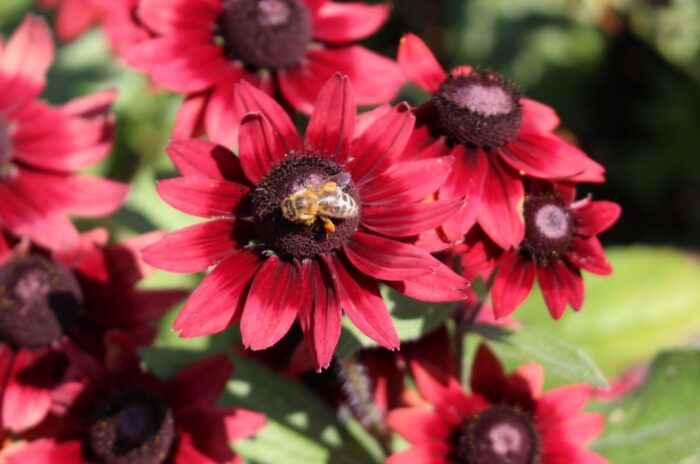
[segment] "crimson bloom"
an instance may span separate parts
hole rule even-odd
[[[563,315],[567,304],[576,310],[581,308],[584,298],[584,287],[580,268],[599,275],[609,275],[612,270],[597,235],[611,227],[619,217],[621,209],[616,203],[605,201],[594,201],[589,197],[575,202],[576,188],[567,184],[551,184],[539,182],[530,182],[524,201],[525,234],[522,242],[515,247],[496,252],[496,247],[485,237],[471,242],[471,248],[462,256],[461,263],[464,275],[468,278],[473,277],[475,269],[483,270],[489,266],[497,268],[491,294],[494,313],[498,319],[511,313],[523,302],[530,292],[536,278],[547,306],[553,318],[558,319]]]
[[[417,407],[397,409],[390,412],[387,420],[389,425],[412,445],[410,449],[394,454],[387,459],[387,464],[460,464],[475,463],[550,464],[604,464],[607,460],[584,448],[600,432],[604,423],[604,416],[580,411],[589,398],[589,390],[584,384],[558,388],[542,394],[543,372],[541,367],[533,364],[521,366],[512,375],[506,375],[500,363],[486,347],[482,346],[477,353],[471,377],[471,394],[466,393],[455,378],[424,360],[411,362],[411,370],[421,395],[433,408]]]
[[[67,401],[62,409],[57,409],[52,417],[59,424],[48,436],[28,443],[19,450],[7,456],[7,463],[60,463],[64,464],[107,463],[239,464],[243,461],[230,450],[230,443],[251,436],[264,427],[266,421],[264,415],[241,408],[219,407],[215,405],[233,371],[233,366],[224,355],[216,355],[186,367],[170,380],[164,382],[140,368],[139,356],[121,332],[107,333],[108,355],[103,364],[78,351],[70,354],[81,361],[75,361],[74,382],[63,386],[54,393],[57,398]]]
[[[359,104],[375,104],[393,99],[405,79],[395,62],[351,43],[373,34],[387,19],[390,8],[388,4],[338,3],[325,0],[141,0],[136,14],[144,26],[154,33],[154,37],[134,46],[127,57],[131,64],[149,74],[158,85],[185,95],[186,99],[177,117],[174,132],[175,138],[186,138],[198,135],[201,126],[212,141],[230,146],[237,142],[237,124],[244,114],[236,114],[233,103],[236,81],[245,80],[269,93],[280,97],[293,108],[310,114],[314,100],[324,83],[338,70],[351,78]]]
[[[26,235],[39,245],[55,249],[77,245],[78,233],[66,214],[91,217],[106,215],[116,210],[123,203],[127,190],[126,185],[101,178],[74,175],[74,171],[95,164],[107,155],[111,147],[113,124],[107,113],[115,95],[110,91],[74,100],[60,107],[52,107],[34,98],[44,89],[46,71],[52,60],[54,50],[49,31],[43,20],[28,16],[12,37],[0,50],[0,227],[16,235]]]
[[[76,346],[93,353],[99,353],[102,346],[101,337],[107,330],[116,328],[124,331],[138,344],[150,343],[157,332],[153,322],[186,294],[179,290],[137,290],[135,286],[148,270],[137,258],[137,249],[154,240],[158,234],[139,236],[117,245],[106,246],[107,234],[105,230],[98,229],[81,235],[80,246],[51,255],[21,243],[0,265],[0,382],[1,424],[3,429],[20,432],[35,426],[48,414],[53,405],[52,390],[62,382],[70,367],[65,351],[67,347]]]
[[[102,10],[95,0],[37,0],[38,5],[44,9],[56,9],[55,27],[57,36],[61,42],[66,42],[71,41],[77,38],[92,27],[100,23],[104,15]]]
[[[398,348],[399,341],[376,281],[380,280],[411,297],[431,301],[462,300],[467,282],[424,250],[400,240],[438,226],[459,208],[462,199],[440,202],[419,202],[441,185],[450,170],[450,158],[403,162],[398,161],[413,127],[414,118],[406,104],[398,105],[357,136],[355,129],[355,102],[348,78],[337,74],[323,87],[309,124],[304,145],[286,112],[267,95],[244,81],[235,89],[240,113],[248,112],[241,124],[238,158],[225,148],[203,140],[174,141],[166,150],[183,177],[160,182],[157,189],[161,197],[172,206],[190,214],[218,219],[179,230],[143,250],[143,259],[151,265],[175,272],[198,272],[216,264],[187,302],[173,326],[184,338],[219,332],[240,320],[243,344],[255,350],[264,349],[278,342],[297,317],[319,368],[328,366],[339,337],[342,311],[369,337],[387,348]],[[320,220],[303,223],[289,218],[288,205],[283,213],[282,203],[294,193],[314,191],[334,180],[344,185],[332,191],[345,194],[342,205],[355,204],[355,212],[344,219],[333,219],[334,232]]]
[[[408,34],[402,38],[397,61],[411,81],[433,95],[431,100],[415,110],[417,117],[417,126],[405,155],[406,159],[419,159],[450,154],[455,160],[452,172],[439,193],[441,197],[466,197],[465,204],[461,211],[442,228],[450,236],[462,237],[477,221],[491,239],[502,248],[519,245],[524,233],[524,223],[518,207],[524,195],[522,176],[574,182],[603,182],[604,169],[585,154],[552,133],[559,123],[559,119],[550,107],[521,96],[514,86],[495,73],[488,71],[478,71],[470,66],[461,66],[447,74],[424,43],[416,35]]]

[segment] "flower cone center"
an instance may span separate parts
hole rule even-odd
[[[220,20],[221,31],[227,53],[234,59],[239,59],[251,68],[282,68],[297,64],[305,55],[312,38],[311,17],[307,7],[299,0],[224,0],[224,11]]]
[[[357,229],[360,221],[360,204],[357,188],[351,180],[342,188],[338,185],[335,191],[329,191],[323,195],[318,189],[343,176],[349,177],[342,167],[335,163],[318,157],[291,157],[272,169],[253,192],[252,200],[253,214],[256,229],[265,246],[281,256],[298,259],[311,258],[340,248]],[[333,202],[341,201],[341,193],[346,202],[340,206],[347,206],[348,196],[358,209],[353,216],[344,218],[328,217],[335,230],[329,234],[326,223],[322,218],[324,211],[328,212]],[[283,204],[294,199],[293,211],[283,211]],[[310,212],[317,208],[316,214],[305,216],[301,213]],[[306,218],[306,223],[302,222]]]
[[[29,255],[9,260],[0,269],[0,339],[16,347],[25,347],[34,348],[46,346],[68,332],[83,314],[83,295],[79,284],[74,275],[62,265],[37,255]]]
[[[573,221],[571,213],[561,200],[551,195],[527,196],[524,205],[525,233],[524,248],[529,254],[540,262],[557,257],[567,252],[572,242],[573,236]]]
[[[455,430],[452,440],[453,449],[452,454],[453,461],[458,464],[533,464],[537,461],[538,449],[538,436],[531,418],[519,410],[506,406],[494,406],[476,414],[467,420]]]
[[[100,402],[93,412],[89,429],[89,440],[90,448],[100,464],[160,464],[166,461],[174,441],[175,429],[172,411],[162,399],[153,393],[144,389],[134,388],[124,388],[111,393]]]
[[[474,73],[466,75],[454,75],[447,78],[433,98],[441,129],[453,143],[458,143],[471,147],[493,148],[502,146],[515,138],[522,119],[518,93],[498,75],[490,72]]]

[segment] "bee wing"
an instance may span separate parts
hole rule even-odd
[[[335,182],[338,187],[338,188],[342,189],[349,184],[351,180],[351,176],[348,172],[343,172],[330,177],[329,182]]]

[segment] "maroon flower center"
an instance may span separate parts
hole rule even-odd
[[[455,464],[533,464],[537,461],[539,444],[537,432],[534,427],[531,417],[517,409],[506,406],[493,406],[476,414],[468,419],[454,431],[451,441],[452,446],[451,459]]]
[[[224,0],[224,11],[219,22],[220,30],[226,51],[232,58],[241,60],[251,68],[282,68],[297,64],[305,55],[312,38],[311,17],[307,7],[299,0]]]
[[[11,141],[8,127],[3,118],[0,115],[0,178],[6,170],[7,166],[11,159]]]
[[[68,332],[82,315],[83,309],[83,296],[79,283],[70,271],[61,265],[38,255],[28,255],[10,260],[0,267],[0,339],[16,347],[25,347],[34,348],[46,346]]]
[[[571,212],[566,206],[562,200],[552,195],[547,195],[526,196],[524,204],[525,236],[523,244],[523,250],[538,261],[544,262],[562,255],[568,251],[572,243],[574,232],[574,226]]]
[[[522,115],[519,102],[520,96],[517,91],[497,74],[489,72],[475,72],[467,75],[454,75],[447,78],[433,97],[433,101],[442,132],[454,143],[459,143],[471,147],[493,148],[502,146],[514,139],[520,126]]]
[[[175,426],[172,411],[164,400],[150,391],[134,387],[128,387],[114,391],[100,401],[93,411],[89,427],[89,446],[99,464],[159,464],[165,462],[173,445],[175,436]]]
[[[252,194],[252,208],[256,229],[265,246],[281,256],[300,260],[317,256],[340,248],[359,226],[361,209],[358,192],[348,173],[339,165],[331,161],[314,156],[301,157],[292,154],[289,158],[275,167],[271,171],[261,182]]]

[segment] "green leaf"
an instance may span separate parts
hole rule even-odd
[[[697,314],[700,303],[700,262],[694,257],[675,249],[634,246],[607,250],[607,255],[613,266],[615,272],[610,276],[585,275],[586,298],[582,309],[577,313],[569,310],[558,322],[550,317],[539,291],[534,290],[524,305],[514,315],[529,327],[536,327],[555,333],[564,340],[590,354],[608,377],[618,375],[631,365],[645,362],[660,350],[690,343],[700,330],[700,319]]]
[[[405,341],[415,340],[436,327],[446,319],[455,306],[454,302],[446,303],[422,302],[405,296],[385,286],[381,286],[380,290],[391,315],[400,340]],[[343,319],[341,336],[335,351],[337,357],[344,358],[363,348],[377,346],[375,342],[366,337],[356,326],[346,318]]]
[[[646,383],[638,390],[617,401],[610,403],[599,403],[597,409],[607,415],[606,426],[603,433],[593,445],[594,450],[602,454],[614,463],[655,464],[697,464],[700,460],[700,397],[700,351],[696,349],[685,349],[662,353],[652,364]]]
[[[484,337],[489,345],[500,357],[515,360],[521,363],[535,362],[543,366],[546,372],[556,375],[574,382],[581,382],[607,389],[608,385],[606,378],[592,359],[582,350],[557,337],[551,333],[535,328],[527,328],[516,330],[483,324],[475,325],[475,332]]]

